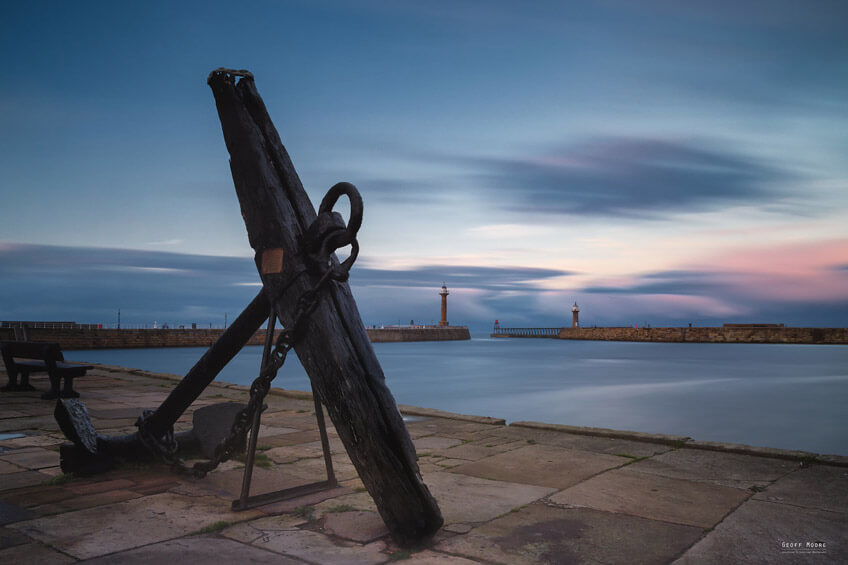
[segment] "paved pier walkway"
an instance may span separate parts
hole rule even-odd
[[[230,511],[230,502],[239,495],[242,476],[241,463],[231,460],[202,480],[178,476],[159,464],[132,464],[96,477],[74,478],[60,473],[58,448],[63,439],[52,416],[53,403],[39,399],[41,391],[0,394],[0,563],[124,563],[314,563],[375,564],[396,561],[412,564],[541,563],[848,563],[848,469],[845,458],[815,458],[805,454],[760,450],[756,454],[731,446],[691,442],[684,438],[622,434],[538,424],[503,425],[502,421],[407,408],[409,430],[418,449],[422,476],[440,504],[446,524],[428,546],[407,551],[394,545],[333,430],[331,442],[340,489],[239,513]],[[322,479],[323,463],[312,403],[307,398],[275,393],[269,399],[258,444],[266,466],[254,470],[253,494]],[[101,435],[129,434],[142,408],[156,408],[174,386],[176,377],[100,365],[76,383]],[[212,384],[193,407],[246,398],[246,387]],[[178,431],[191,428],[188,413],[178,423]],[[33,384],[46,391],[46,378],[34,377]]]

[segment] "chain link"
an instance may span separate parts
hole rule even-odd
[[[361,224],[362,212],[362,201],[357,189],[350,183],[339,183],[330,189],[321,204],[318,216],[304,236],[303,246],[307,255],[307,270],[298,272],[281,290],[277,299],[303,274],[309,271],[321,275],[318,282],[299,296],[292,322],[280,331],[267,363],[260,370],[259,376],[253,381],[247,406],[236,415],[229,435],[216,446],[212,459],[188,466],[179,455],[179,445],[174,435],[173,426],[160,439],[153,436],[146,428],[146,419],[154,413],[146,409],[136,423],[139,438],[142,444],[151,454],[169,464],[175,472],[192,475],[201,478],[229,459],[243,447],[254,416],[257,411],[261,411],[271,384],[303,330],[303,323],[318,304],[320,292],[330,280],[346,281],[358,253],[356,234]],[[332,211],[332,207],[342,193],[347,195],[351,203],[351,217],[346,227],[338,214]],[[351,256],[342,263],[337,264],[329,257],[339,246],[351,245]],[[266,340],[273,339],[273,334],[268,334]]]

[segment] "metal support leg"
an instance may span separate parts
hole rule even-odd
[[[323,409],[319,400],[313,389],[313,395],[315,410],[319,431],[327,475],[328,488],[333,488],[337,486],[337,482],[334,473],[328,437],[324,418]]]
[[[240,511],[317,492],[334,488],[338,486],[333,470],[331,454],[322,407],[313,387],[313,398],[327,475],[327,480],[262,494],[249,496],[250,487],[261,418],[261,408],[255,411],[253,418],[249,443],[246,455],[243,481],[240,499],[232,501],[232,510]],[[268,361],[273,338],[276,315],[272,310],[266,332],[266,339],[262,362],[263,368]]]
[[[243,483],[242,498],[232,501],[232,510],[240,511],[323,491],[338,487],[338,483],[335,477],[333,469],[330,450],[322,408],[316,397],[316,416],[318,423],[327,474],[327,480],[307,484],[253,496],[248,496],[244,489],[245,483],[249,489],[250,480],[248,479]],[[248,466],[246,465],[244,474],[248,475]],[[248,457],[252,463],[252,458],[249,452]]]

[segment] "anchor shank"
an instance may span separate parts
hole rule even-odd
[[[146,422],[147,429],[155,438],[164,435],[191,404],[216,377],[223,368],[243,347],[268,317],[269,305],[263,289],[251,302],[198,361]]]

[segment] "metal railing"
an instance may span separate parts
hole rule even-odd
[[[496,326],[493,330],[492,337],[517,337],[540,338],[548,338],[557,337],[562,329],[562,327],[550,328],[509,328]]]
[[[97,324],[79,324],[75,322],[48,322],[26,321],[0,321],[0,327],[5,328],[25,328],[48,329],[96,329],[101,325]]]

